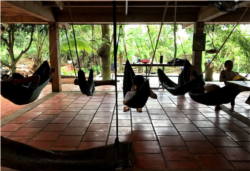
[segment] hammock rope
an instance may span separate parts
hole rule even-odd
[[[76,79],[77,79],[76,70],[74,64],[73,58],[71,50],[70,45],[68,38],[67,31],[66,27],[63,25],[65,32],[67,40],[68,46],[69,46],[69,50],[72,62],[72,63],[74,70]]]
[[[201,74],[204,74],[209,67],[212,62],[215,58],[216,56],[217,58],[217,56],[220,51],[224,46],[227,41],[230,37],[233,32],[240,22],[245,15],[248,10],[250,6],[249,5],[241,16],[238,21],[233,28],[230,33],[225,40],[215,55],[212,59],[210,63],[209,63],[205,69],[205,71]]]
[[[176,19],[177,5],[177,1],[175,1],[175,5],[174,18],[174,45],[175,49],[174,53],[174,57],[173,61],[172,66],[175,65],[176,61],[177,50],[176,37],[176,30],[177,32],[176,23]]]
[[[75,47],[77,58],[79,67],[79,71],[81,67],[79,58],[78,54],[77,45],[75,34],[73,22],[71,10],[70,4],[69,0],[68,1],[69,15],[70,15],[72,30],[73,28],[73,33],[75,45]]]
[[[155,56],[157,47],[158,45],[158,43],[160,36],[163,24],[166,14],[168,6],[168,2],[169,3],[167,0],[163,15],[160,28],[158,36],[156,43],[155,49],[154,50],[153,57],[151,63],[150,68],[148,73],[146,73],[146,79],[148,77],[151,71],[151,70]]]

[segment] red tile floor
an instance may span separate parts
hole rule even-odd
[[[222,170],[250,170],[250,127],[223,111],[215,112],[212,107],[199,104],[191,100],[188,94],[184,96],[173,96],[165,91],[156,91],[158,98],[157,100],[149,99],[141,114],[133,109],[125,114],[122,110],[123,108],[122,99],[122,92],[119,92],[119,104],[118,108],[119,130],[119,137],[120,141],[133,141],[136,155],[136,164],[135,169],[156,170],[178,169],[187,170],[193,169]],[[103,90],[111,92],[96,92],[95,96],[89,97],[83,95],[73,86],[65,86],[67,91],[71,90],[71,92],[62,92],[58,94],[8,123],[2,127],[1,132],[2,136],[40,148],[48,149],[61,150],[83,149],[106,145],[114,142],[116,129],[115,122],[116,117],[114,113],[115,95],[112,88],[104,86]],[[237,103],[236,110],[244,112],[248,118],[250,109],[244,102],[249,92],[240,94],[237,98]],[[8,169],[2,167],[2,170],[10,170]]]

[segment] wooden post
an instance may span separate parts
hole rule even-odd
[[[202,51],[193,51],[193,56],[192,65],[194,65],[196,69],[196,70],[200,75],[202,72]],[[204,29],[204,27],[205,23],[203,22],[198,22],[194,23],[194,33],[203,33]]]
[[[49,23],[49,42],[50,60],[50,65],[55,69],[55,73],[53,74],[52,81],[52,92],[58,92],[62,91],[61,84],[61,69],[60,52],[59,35],[59,28],[58,23]]]

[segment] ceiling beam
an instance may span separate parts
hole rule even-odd
[[[209,21],[223,15],[228,13],[229,12],[224,12],[220,11],[216,8],[213,6],[211,5],[207,7],[202,7],[198,15],[198,20],[196,21],[200,22],[204,22]],[[235,9],[243,7],[250,5],[250,1],[246,1],[242,2],[238,5],[236,5]]]
[[[80,1],[72,1],[71,0],[70,5],[72,8],[84,7],[89,8],[95,7],[112,8],[112,1]],[[145,1],[142,2],[138,1],[129,1],[129,7],[149,8],[151,7],[164,8],[166,2],[164,1],[157,1],[153,2]],[[177,6],[180,7],[199,7],[208,6],[209,4],[209,2],[178,2]],[[54,2],[44,1],[43,4],[45,6],[53,7],[57,7],[55,3]],[[123,1],[117,1],[117,7],[125,7],[125,0]],[[169,2],[169,7],[175,7],[175,6],[174,2]],[[68,7],[68,5],[66,2],[65,7]]]
[[[1,16],[1,22],[4,23],[9,24],[16,23],[37,24],[48,24],[48,22],[32,16],[17,16],[19,17],[13,16]]]
[[[188,29],[193,27],[195,25],[192,23],[183,23],[182,25],[182,29]]]
[[[50,7],[44,7],[41,2],[37,1],[1,1],[1,8],[5,8],[7,10],[12,13],[22,13],[27,14],[31,16],[36,17],[43,20],[50,22],[55,22],[55,19],[52,11]]]

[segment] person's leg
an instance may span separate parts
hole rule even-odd
[[[33,76],[35,75],[39,75],[40,77],[40,82],[41,84],[45,82],[48,78],[48,77],[51,73],[52,71],[53,73],[54,69],[52,70],[49,65],[47,61],[44,61],[42,65],[34,72]]]

